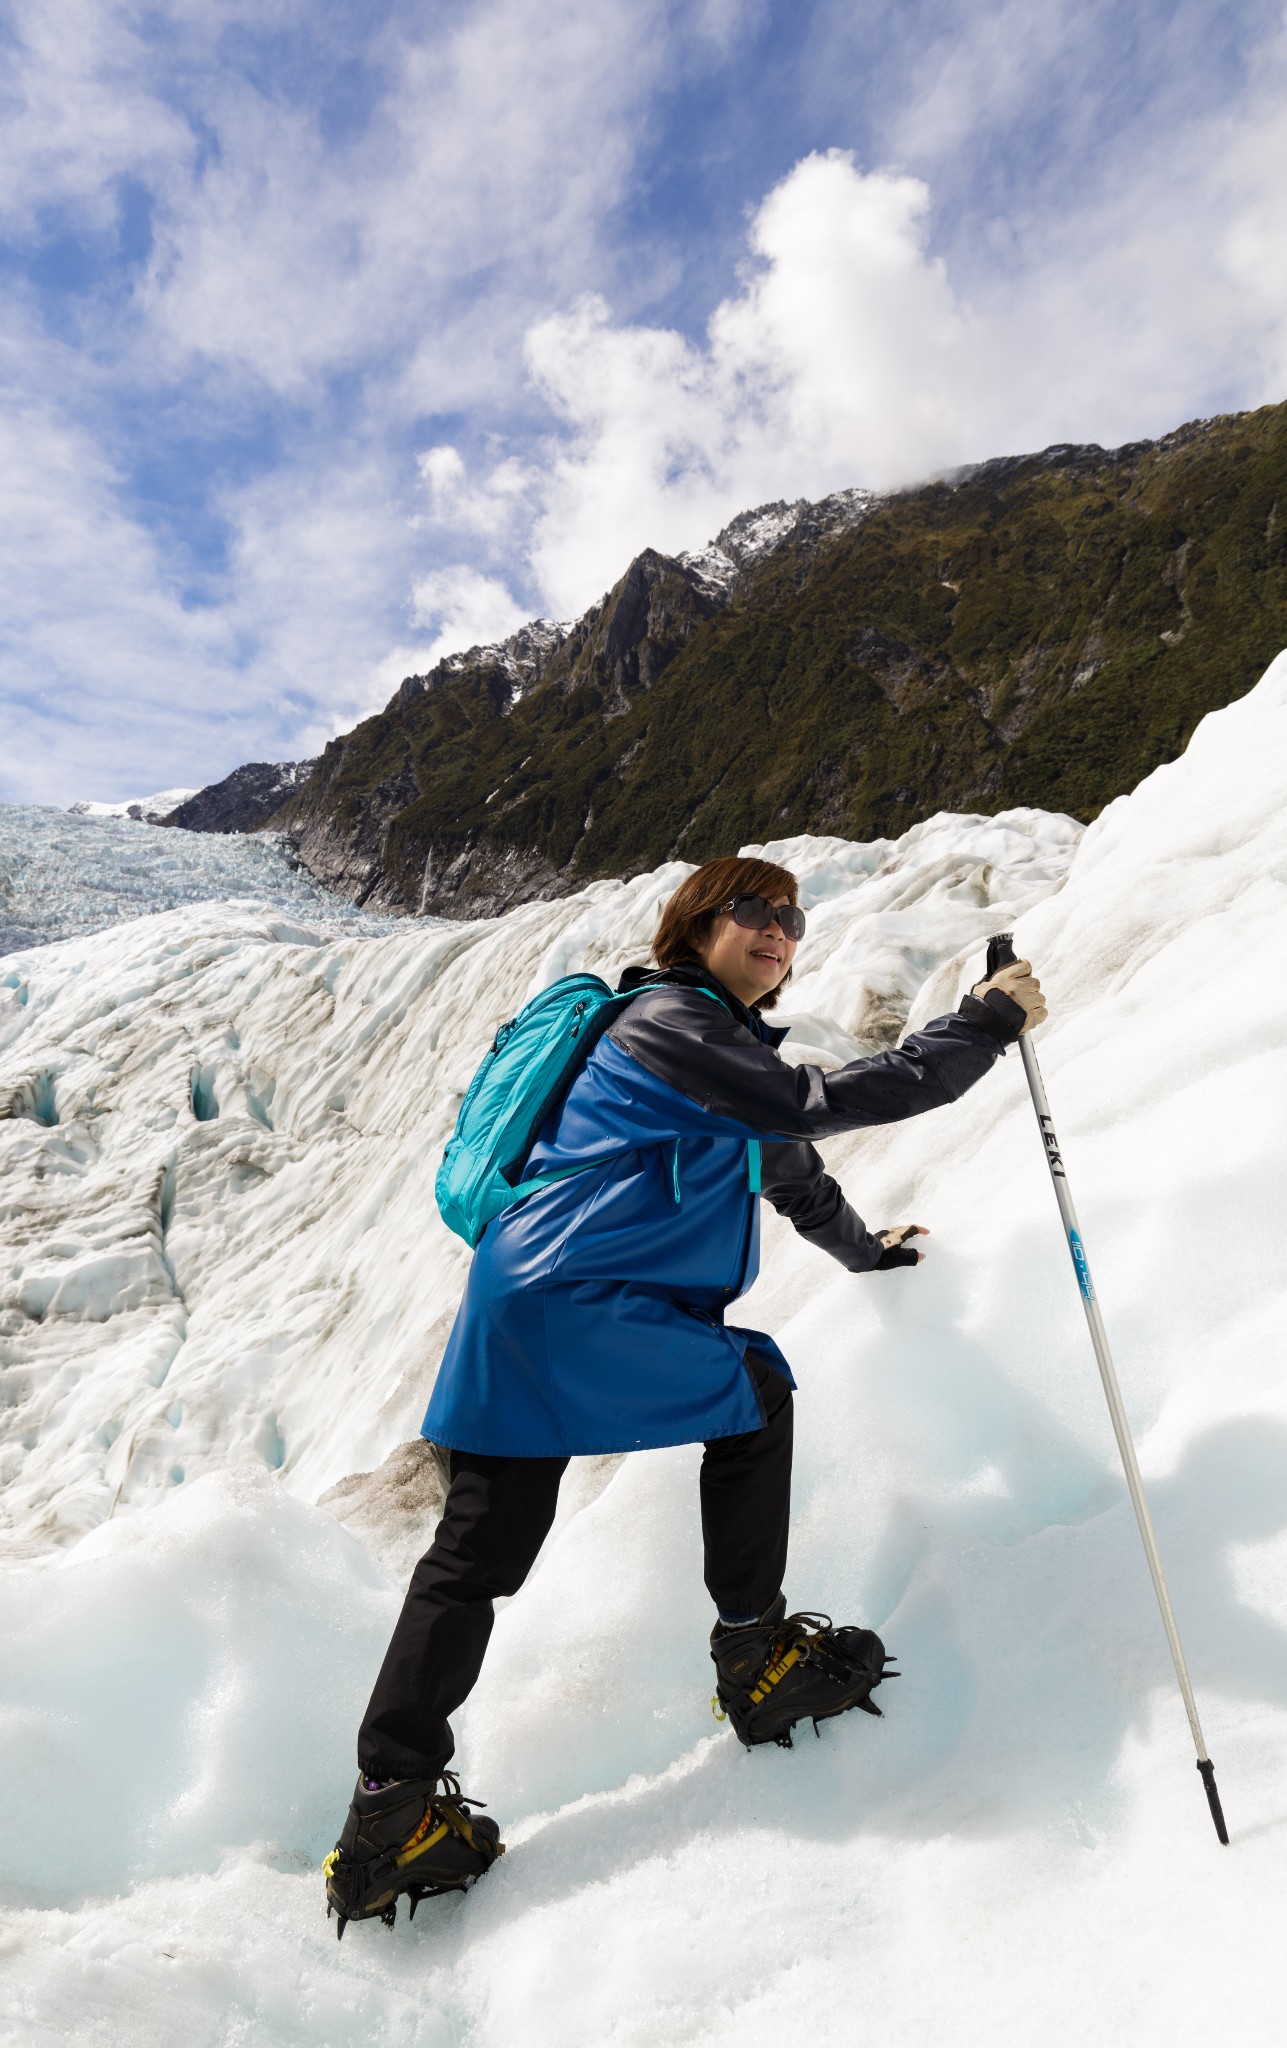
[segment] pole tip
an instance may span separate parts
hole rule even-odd
[[[1219,1841],[1224,1846],[1229,1846],[1229,1838],[1214,1774],[1214,1766],[1210,1758],[1199,1759],[1196,1766],[1202,1778],[1211,1814]]]

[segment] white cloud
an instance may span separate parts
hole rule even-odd
[[[79,224],[98,230],[112,225],[117,203],[112,181],[124,175],[164,174],[186,178],[197,145],[189,127],[154,91],[131,11],[96,0],[63,0],[53,9],[40,0],[18,0],[10,11],[13,34],[5,40],[4,119],[0,123],[0,219],[19,237],[34,233],[49,208],[66,205]]]
[[[424,451],[418,458],[418,468],[431,496],[435,518],[447,518],[466,485],[466,466],[457,448],[449,444],[441,444]]]
[[[547,470],[531,559],[548,601],[560,614],[578,609],[618,576],[630,555],[647,542],[672,551],[701,544],[735,509],[771,498],[821,494],[858,481],[878,487],[900,484],[959,456],[968,435],[961,404],[962,371],[976,348],[970,321],[955,300],[942,265],[927,252],[929,192],[919,180],[887,173],[862,174],[845,152],[806,157],[766,199],[750,227],[751,264],[740,293],[716,308],[703,349],[666,330],[615,327],[602,300],[586,298],[571,313],[538,323],[528,336],[528,363],[538,387],[569,431]]]
[[[51,208],[62,208],[78,229],[111,229],[123,177],[146,185],[153,202],[154,255],[136,305],[148,328],[143,370],[193,376],[202,364],[298,400],[339,369],[381,358],[394,378],[423,354],[420,398],[449,403],[495,381],[505,351],[487,348],[486,336],[519,338],[535,292],[574,289],[603,254],[602,221],[627,186],[647,97],[687,34],[675,0],[547,0],[537,14],[526,0],[482,0],[466,9],[373,10],[359,52],[382,82],[372,120],[338,134],[322,121],[317,95],[271,75],[262,40],[304,35],[324,48],[354,31],[299,0],[227,5],[178,0],[144,13],[120,0],[73,0],[53,11],[40,0],[14,0],[0,127],[0,217],[20,233],[47,228]],[[463,330],[472,346],[435,345]],[[731,17],[752,0],[728,0]]]
[[[413,582],[409,608],[412,624],[428,631],[430,638],[398,642],[362,668],[352,721],[383,708],[405,677],[425,674],[445,656],[503,640],[529,620],[530,612],[516,603],[503,581],[466,565],[459,564],[427,572]],[[301,742],[301,754],[318,752],[334,730],[333,722],[306,727]],[[453,466],[445,463],[437,466],[450,472]]]
[[[90,431],[66,416],[64,351],[43,339],[49,391],[33,390],[31,336],[25,336],[0,373],[0,678],[4,739],[0,799],[59,803],[216,779],[247,759],[300,757],[374,707],[371,664],[405,624],[406,593],[417,568],[419,542],[394,498],[395,466],[378,449],[359,461],[349,446],[298,451],[268,475],[225,490],[217,504],[228,531],[227,563],[189,588],[190,567],[126,509],[121,475]]]
[[[417,464],[431,501],[431,523],[497,539],[509,533],[523,514],[538,485],[538,472],[516,457],[506,457],[495,463],[481,480],[471,484],[465,462],[456,447],[443,443],[420,454]]]
[[[818,497],[845,484],[892,489],[961,463],[1075,439],[1115,443],[1161,433],[1196,414],[1281,399],[1287,390],[1287,202],[1276,168],[1287,155],[1287,126],[1274,63],[1256,97],[1136,161],[1133,179],[1107,186],[1037,232],[1030,221],[991,275],[975,266],[973,295],[966,303],[931,247],[930,189],[921,180],[884,171],[863,173],[846,152],[809,155],[767,196],[749,226],[749,259],[739,290],[714,310],[703,346],[669,330],[616,323],[599,296],[533,325],[526,341],[530,375],[562,427],[538,473],[529,557],[548,607],[567,616],[595,599],[644,545],[674,552],[701,544],[735,511],[770,498]],[[453,490],[487,489],[456,476]]]
[[[753,224],[750,247],[759,264],[740,297],[718,308],[711,323],[711,358],[727,384],[764,390],[776,435],[805,443],[816,461],[831,462],[838,483],[859,462],[874,485],[903,479],[941,452],[959,430],[957,391],[970,337],[941,262],[927,255],[930,191],[920,180],[879,172],[863,176],[845,153],[807,157],[766,199]]]
[[[311,105],[288,105],[217,73],[205,115],[218,137],[218,152],[164,195],[143,306],[168,369],[186,373],[201,361],[296,400],[314,395],[328,375],[384,357],[385,402],[396,392],[408,406],[442,412],[501,397],[523,326],[537,304],[576,288],[605,256],[603,222],[629,180],[641,112],[675,44],[669,0],[547,0],[537,16],[527,0],[481,0],[449,15],[430,12],[404,30],[374,27],[363,48],[389,75],[375,121],[342,144],[325,135]]]
[[[0,682],[6,700],[2,794],[10,800],[63,801],[158,781],[150,771],[155,759],[199,758],[207,745],[208,705],[204,691],[236,660],[232,632],[219,613],[185,609],[150,538],[119,511],[116,477],[90,440],[46,410],[10,396],[0,407],[0,549],[4,581],[0,654]]]
[[[505,584],[468,566],[458,565],[433,571],[416,581],[412,593],[413,622],[437,631],[422,658],[427,667],[445,655],[477,645],[492,644],[507,637],[527,621],[529,614],[515,603]]]
[[[9,357],[7,506],[0,543],[15,590],[2,668],[10,796],[106,796],[223,773],[240,759],[298,752],[366,710],[390,665],[425,668],[439,653],[520,622],[503,584],[467,567],[436,587],[422,579],[443,545],[418,518],[415,463],[407,445],[417,413],[501,408],[520,391],[524,327],[613,261],[603,226],[628,186],[650,93],[689,33],[676,0],[482,0],[467,10],[391,9],[369,21],[359,51],[378,83],[371,119],[336,133],[288,64],[275,80],[263,68],[275,37],[343,40],[344,24],[295,0],[172,1],[146,13],[114,0],[74,0],[59,15],[34,0],[17,0],[0,101],[0,217],[13,237],[60,235],[113,244],[123,179],[150,195],[153,251],[130,291],[71,291],[68,346],[19,317]],[[195,495],[199,524],[223,524],[227,561],[195,575],[192,555],[131,491],[132,463],[165,467],[167,432],[217,450],[221,433],[235,436],[234,479],[261,436],[248,481],[209,480]],[[457,491],[450,519],[466,535],[499,546],[521,512],[526,470],[519,456],[496,463],[484,489]],[[434,627],[426,644],[405,646],[408,595],[418,575]],[[34,294],[6,283],[9,312]]]
[[[979,5],[976,1],[941,20],[938,34],[919,45],[908,98],[899,97],[883,110],[883,145],[896,157],[937,164],[949,160],[982,130],[996,131],[1009,121],[1020,119],[1044,98],[1050,104],[1052,76],[1077,64],[1077,33],[1089,14],[1098,16],[1100,63],[1104,55],[1104,15],[1096,0],[1045,0],[1036,8],[1027,0],[999,0],[999,4]],[[1103,104],[1091,81],[1078,76],[1084,116],[1091,119]]]

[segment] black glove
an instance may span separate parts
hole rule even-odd
[[[906,1225],[892,1228],[878,1234],[883,1239],[894,1240],[886,1243],[873,1270],[887,1270],[897,1267],[919,1264],[921,1255],[912,1242],[918,1235],[929,1234],[917,1225]]]

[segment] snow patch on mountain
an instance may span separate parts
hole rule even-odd
[[[91,818],[128,818],[136,822],[157,822],[199,792],[194,788],[172,788],[143,798],[129,799],[114,804],[83,800],[76,801],[68,807],[70,815]]]
[[[306,781],[317,764],[316,758],[287,762],[258,762],[244,764],[216,783],[206,785],[158,822],[191,831],[231,833],[254,832],[265,826],[278,808]]]
[[[509,683],[509,704],[504,708],[509,708],[542,677],[551,656],[562,646],[573,629],[573,624],[536,618],[501,642],[478,645],[443,657],[427,675],[406,677],[400,686],[398,695],[405,703],[439,682],[468,668],[498,670]]]
[[[837,492],[821,500],[775,501],[739,514],[704,548],[679,555],[678,560],[718,590],[729,593],[743,574],[779,548],[796,541],[816,542],[827,534],[858,525],[884,499],[869,490],[854,488]]]
[[[881,1723],[853,1714],[785,1752],[745,1754],[710,1718],[694,1448],[573,1466],[557,1526],[528,1585],[500,1611],[482,1684],[458,1719],[459,1769],[500,1816],[510,1852],[475,1892],[333,1941],[317,1871],[351,1790],[350,1741],[399,1597],[362,1530],[314,1504],[335,1481],[369,1472],[368,1506],[403,1487],[391,1460],[415,1429],[466,1266],[432,1211],[432,1174],[461,1089],[497,1021],[557,973],[638,959],[679,866],[472,926],[402,926],[373,939],[216,904],[184,909],[8,960],[0,1039],[7,1225],[1,1341],[12,1559],[0,1583],[6,2010],[26,2048],[80,2036],[103,2044],[510,2043],[725,2044],[792,2028],[838,2043],[862,2026],[921,2048],[1080,2048],[1086,2039],[1271,2047],[1284,1991],[1278,1922],[1287,1752],[1287,1397],[1282,1146],[1287,1080],[1287,684],[1287,659],[1086,831],[1037,813],[932,821],[880,849],[795,841],[811,922],[781,1014],[830,1057],[953,1004],[999,925],[1038,963],[1051,1006],[1040,1050],[1235,1841],[1216,1846],[1125,1491],[1019,1061],[1012,1055],[962,1101],[907,1124],[828,1141],[827,1164],[873,1224],[917,1219],[933,1232],[918,1270],[851,1278],[766,1215],[764,1274],[738,1316],[773,1332],[800,1377],[790,1599],[875,1625],[902,1662]]]
[[[729,597],[741,576],[781,546],[794,542],[816,543],[827,534],[858,524],[882,499],[870,491],[856,488],[839,491],[820,501],[776,501],[738,514],[705,548],[680,554],[676,559],[721,600]],[[597,615],[597,605],[579,620],[561,623],[538,617],[502,641],[475,646],[447,655],[426,675],[405,678],[397,695],[406,702],[445,678],[469,669],[498,669],[509,681],[509,709],[540,680],[551,658],[576,630]]]

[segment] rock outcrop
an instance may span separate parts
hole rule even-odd
[[[155,822],[192,831],[226,833],[252,832],[260,828],[310,775],[316,763],[313,759],[299,762],[245,764],[220,781],[200,789]]]

